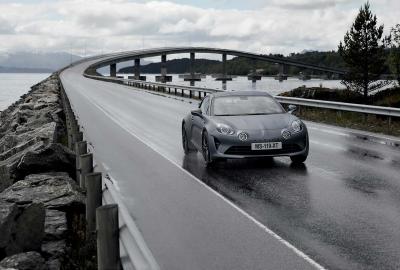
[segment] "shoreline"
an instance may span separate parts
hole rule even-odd
[[[80,265],[72,252],[86,247],[79,235],[85,231],[85,225],[82,221],[85,211],[85,192],[76,182],[75,153],[67,148],[65,144],[67,134],[64,110],[61,100],[60,80],[57,73],[53,73],[51,76],[32,86],[30,90],[7,108],[0,113],[0,213],[0,227],[2,234],[0,238],[0,268],[18,268],[31,269],[31,266],[54,270],[61,269],[67,265],[72,267]]]

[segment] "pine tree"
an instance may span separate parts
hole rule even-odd
[[[359,12],[350,30],[344,35],[344,43],[340,42],[339,48],[339,52],[346,64],[348,71],[344,76],[342,82],[348,89],[359,93],[363,95],[365,102],[367,102],[369,93],[385,86],[390,82],[380,80],[380,76],[384,70],[384,64],[386,59],[385,54],[388,39],[383,36],[383,25],[378,26],[376,15],[371,14],[369,1],[364,6],[360,8]]]
[[[400,85],[400,24],[397,24],[396,26],[391,29],[392,42],[390,60],[392,70],[396,77],[399,87]]]

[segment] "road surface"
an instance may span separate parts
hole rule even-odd
[[[198,104],[172,96],[161,95],[121,85],[87,79],[81,75],[86,64],[81,64],[63,72],[61,76],[63,84],[88,140],[93,145],[96,158],[111,176],[155,257],[162,269],[400,269],[400,148],[369,140],[362,139],[344,129],[313,123],[307,123],[310,135],[310,157],[303,166],[293,166],[288,158],[278,158],[263,160],[239,160],[223,163],[212,169],[206,168],[200,154],[184,156],[181,145],[180,125],[182,117]]]

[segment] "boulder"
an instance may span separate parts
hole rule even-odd
[[[23,203],[25,202],[20,202],[19,209],[20,214],[18,216],[14,221],[12,228],[12,236],[7,245],[8,246],[5,248],[7,256],[21,252],[30,251],[41,251],[41,246],[44,236],[45,209],[42,203],[29,203],[25,205]]]
[[[76,207],[80,209],[84,209],[85,198],[82,189],[65,173],[56,172],[54,173],[34,174],[26,176],[26,178],[15,183],[0,194],[0,199],[10,202],[32,201],[36,203],[43,203],[47,209],[54,209],[64,211],[72,210]]]
[[[48,260],[47,261],[46,263],[48,270],[58,270],[62,269],[61,267],[62,265],[60,260],[56,258],[52,258]]]
[[[0,263],[0,266],[4,268],[14,268],[20,270],[46,270],[48,269],[45,263],[45,261],[43,257],[37,252],[28,252],[24,253],[21,253],[13,255],[9,257],[4,258]]]
[[[63,239],[66,237],[67,229],[67,219],[66,214],[67,213],[56,210],[46,209],[45,228],[45,236],[44,240],[47,241],[51,241]]]
[[[72,151],[60,144],[56,143],[51,143],[45,138],[36,137],[9,150],[0,154],[0,192],[11,185],[15,180],[23,179],[26,175],[34,173],[51,172],[63,171],[67,172],[71,177],[75,178],[76,174],[75,167],[75,155]],[[43,129],[42,131],[43,137],[50,128],[48,129]],[[8,158],[3,161],[2,158]]]
[[[75,154],[70,150],[66,147],[60,144],[56,143],[51,143],[53,144],[45,145],[38,149],[25,153],[21,159],[14,173],[12,172],[9,173],[14,175],[15,179],[23,179],[26,175],[31,174],[46,172],[52,172],[63,171],[68,173],[71,177],[75,177],[75,170],[76,172],[75,163]]]
[[[59,241],[54,241],[44,242],[42,245],[42,252],[44,256],[45,257],[49,259],[62,259],[62,258],[66,253],[67,245],[65,240],[57,240]]]
[[[3,201],[0,200],[0,252],[0,256],[5,253],[5,249],[10,241],[13,230],[13,226],[15,225],[15,220],[18,214],[18,208],[16,204],[14,203],[10,203]]]
[[[18,203],[12,203],[0,200],[0,257],[9,256],[21,252],[34,250],[39,251],[41,250],[41,246],[44,236],[44,224],[45,212],[43,204],[32,203],[28,201],[21,201]]]
[[[11,185],[12,185],[13,181],[10,176],[9,170],[9,166],[5,165],[0,165],[0,192],[1,192],[5,189]]]

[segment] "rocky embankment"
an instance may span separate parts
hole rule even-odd
[[[60,269],[68,253],[70,232],[77,214],[84,211],[84,194],[75,181],[75,154],[63,144],[66,140],[65,118],[61,102],[58,74],[54,74],[42,82],[32,87],[31,91],[25,95],[17,102],[1,113],[0,118],[0,269]]]

